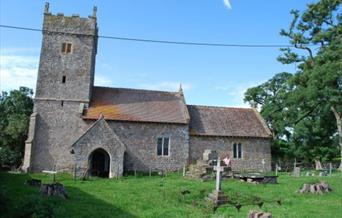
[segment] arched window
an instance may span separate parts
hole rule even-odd
[[[242,157],[242,144],[240,143],[234,143],[233,146],[233,157],[237,159],[241,159]]]

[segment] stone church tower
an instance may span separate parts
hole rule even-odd
[[[45,169],[54,169],[71,168],[73,162],[69,147],[86,128],[88,125],[81,117],[84,109],[90,102],[94,79],[95,60],[97,47],[97,36],[96,7],[94,7],[92,16],[85,18],[80,18],[79,15],[65,16],[62,14],[52,15],[49,11],[49,4],[46,3],[44,13],[43,36],[39,67],[34,106],[34,112],[31,117],[29,133],[29,137],[26,143],[24,165],[24,170],[28,170],[39,171]]]
[[[172,171],[182,169],[184,166],[202,159],[204,150],[216,150],[220,156],[229,156],[233,158],[233,171],[271,169],[271,155],[270,148],[272,136],[270,131],[260,115],[255,109],[186,105],[182,89],[177,92],[94,86],[94,75],[98,36],[96,7],[88,18],[82,18],[78,15],[66,16],[59,13],[54,15],[49,12],[49,5],[45,4],[42,45],[33,113],[30,118],[29,132],[25,147],[24,163],[22,168],[24,171],[39,172],[46,170],[68,171],[80,175],[87,173],[94,176],[112,177],[123,175],[123,171]]]

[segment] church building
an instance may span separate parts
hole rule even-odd
[[[30,118],[29,135],[26,143],[23,170],[34,172],[54,169],[60,171],[76,172],[77,176],[88,172],[92,175],[112,178],[122,175],[124,171],[174,171],[202,159],[203,152],[207,149],[216,150],[220,157],[231,156],[233,171],[248,170],[258,171],[271,168],[271,133],[259,113],[253,108],[239,108],[187,105],[181,88],[175,92],[103,87],[94,86],[94,76],[98,38],[98,28],[95,7],[91,16],[82,19],[79,15],[65,16],[60,13],[54,15],[49,12],[49,5],[45,4],[42,43],[33,113]]]

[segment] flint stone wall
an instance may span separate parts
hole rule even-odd
[[[189,140],[188,125],[176,124],[143,123],[108,121],[108,122],[111,127],[119,137],[122,142],[126,145],[126,149],[124,164],[125,170],[149,171],[150,170],[157,171],[161,170],[170,171],[181,169],[184,165],[188,163],[189,153]],[[157,156],[157,137],[170,137],[170,147],[169,156]]]
[[[68,17],[45,14],[43,28],[44,30],[40,59],[38,76],[37,81],[36,98],[44,98],[65,100],[70,99],[88,102],[90,95],[94,79],[94,72],[97,43],[97,33],[96,20],[92,18]],[[72,49],[70,54],[63,54],[61,50],[63,43],[72,43]],[[66,82],[62,83],[63,76],[66,76]],[[66,33],[78,33],[76,34],[64,34]]]
[[[81,118],[81,114],[79,112],[79,102],[64,102],[62,107],[60,101],[35,100],[35,110],[37,114],[35,129],[34,134],[34,139],[31,148],[31,156],[29,170],[31,171],[38,172],[44,170],[52,170],[56,165],[56,170],[64,170],[72,172],[75,164],[73,155],[70,153],[72,144],[88,129],[90,123],[86,122]]]
[[[252,138],[248,138],[216,137],[190,136],[190,162],[195,162],[202,159],[203,153],[206,149],[216,150],[220,158],[226,157],[228,153],[232,160],[232,171],[259,171],[263,170],[262,158],[265,160],[265,170],[270,172],[271,168],[271,139]],[[242,143],[242,159],[237,159],[233,158],[233,143]]]

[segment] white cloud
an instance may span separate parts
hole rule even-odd
[[[27,55],[23,55],[5,54],[1,51],[0,60],[0,91],[8,91],[13,89],[17,89],[21,86],[25,86],[34,89],[36,84],[39,59],[39,56]]]
[[[233,9],[232,8],[229,0],[223,0],[224,5],[229,9]]]
[[[10,47],[8,48],[1,48],[0,52],[2,56],[3,55],[30,55],[35,55],[39,54],[39,50],[38,48],[30,47]]]
[[[249,104],[244,102],[243,99],[244,99],[244,95],[248,88],[254,87],[264,82],[265,81],[255,81],[251,82],[242,83],[238,82],[229,82],[223,85],[220,85],[213,88],[218,91],[223,92],[227,95],[232,103],[233,104],[229,106],[240,107],[249,107]]]
[[[95,73],[95,79],[94,83],[96,86],[100,86],[109,87],[113,86],[113,84],[112,80],[106,77],[101,75],[96,75]]]
[[[188,83],[177,82],[171,81],[164,81],[162,82],[146,84],[141,84],[140,87],[144,89],[156,90],[167,91],[178,91],[181,83],[182,85],[182,89],[185,90],[189,90],[192,88],[192,84]]]

